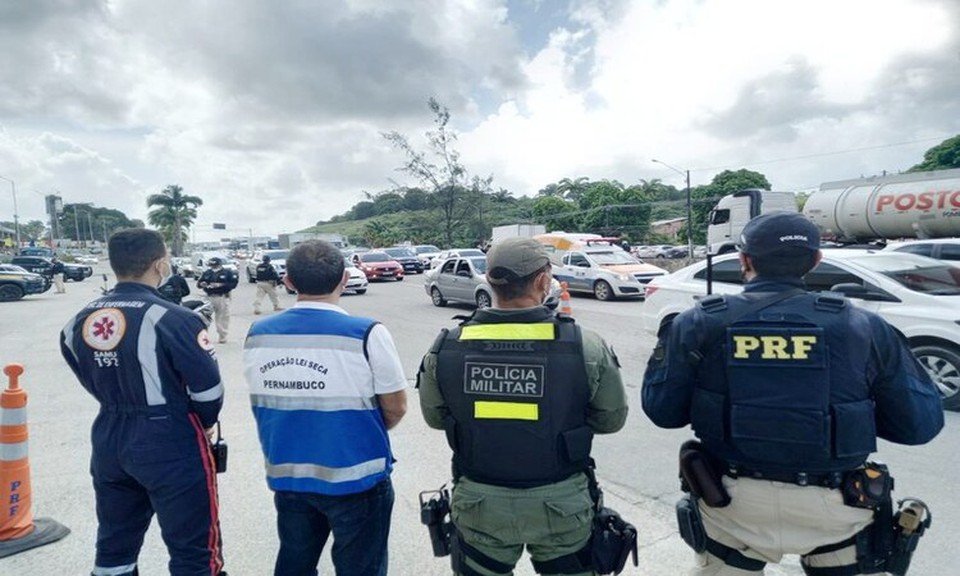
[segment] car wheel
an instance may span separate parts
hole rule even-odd
[[[19,286],[12,284],[0,285],[0,301],[6,302],[19,300],[24,296],[24,292]]]
[[[603,280],[599,280],[594,285],[593,293],[598,300],[605,301],[611,300],[613,297],[613,292],[610,284]]]
[[[248,283],[256,283],[256,279],[248,272],[247,273],[247,277]]]
[[[960,354],[951,349],[935,345],[923,345],[912,349],[919,362],[925,369],[936,385],[943,401],[944,408],[955,411],[960,410]]]
[[[438,307],[443,307],[447,305],[447,301],[443,297],[441,293],[437,287],[433,287],[431,290],[431,296],[433,304]]]
[[[358,295],[362,295],[366,293],[367,291],[367,289],[366,288],[362,289],[357,289],[353,291]]]
[[[478,308],[487,308],[491,306],[491,297],[487,292],[483,291],[479,291],[476,296],[476,303]]]
[[[296,294],[296,292],[285,286],[286,293],[291,295]]]
[[[402,276],[400,276],[395,280],[399,281],[403,281],[404,279],[404,277]]]

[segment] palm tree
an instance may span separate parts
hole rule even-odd
[[[158,227],[173,242],[173,256],[181,256],[185,230],[191,226],[197,215],[196,208],[202,205],[203,201],[200,197],[183,194],[183,189],[178,185],[168,185],[161,193],[150,195],[147,200],[147,207],[157,207],[148,213],[148,220],[150,224]]]
[[[567,199],[577,203],[586,191],[590,181],[588,177],[578,177],[574,179],[566,178],[561,179],[557,184],[557,190],[561,195]]]

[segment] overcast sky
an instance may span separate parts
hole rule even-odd
[[[612,178],[627,184],[657,178],[682,188],[684,178],[651,161],[655,157],[690,173],[694,187],[724,169],[747,168],[765,173],[776,190],[810,189],[826,181],[904,170],[921,161],[924,150],[960,132],[960,3],[956,0],[600,0],[208,0],[14,0],[0,3],[0,175],[15,180],[21,221],[44,218],[42,195],[59,191],[65,203],[90,202],[146,219],[145,197],[175,183],[202,199],[197,239],[213,239],[212,222],[224,222],[237,234],[271,235],[300,229],[347,210],[364,195],[389,189],[392,180],[413,184],[395,170],[404,160],[379,134],[397,129],[418,144],[433,120],[425,103],[432,95],[450,108],[464,162],[473,173],[495,175],[494,185],[523,196],[565,177]],[[13,199],[0,180],[0,220],[12,219]]]

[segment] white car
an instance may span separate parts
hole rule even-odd
[[[960,238],[943,238],[939,239],[932,239],[912,240],[900,242],[889,242],[883,251],[889,251],[902,252],[926,256],[941,260],[948,261],[960,264]]]
[[[937,385],[947,409],[960,410],[960,267],[921,256],[867,250],[825,249],[822,263],[804,278],[810,291],[834,291],[843,293],[856,305],[878,314],[905,335],[915,355]],[[646,299],[642,312],[644,328],[655,334],[663,322],[692,307],[706,294],[706,261],[693,264],[668,275],[651,281],[646,288]],[[740,293],[742,284],[738,254],[730,253],[713,258],[713,294]]]
[[[345,288],[347,291],[351,291],[358,295],[362,295],[366,293],[368,288],[368,281],[365,273],[355,266],[348,256],[344,258],[346,272],[347,271],[350,277]],[[295,292],[284,285],[285,290],[289,294],[295,294]]]
[[[368,287],[368,280],[366,274],[354,265],[352,261],[348,258],[344,258],[346,270],[349,272],[350,277],[346,286],[346,290],[354,291],[353,292],[358,295],[366,294]]]
[[[617,298],[644,297],[644,285],[653,279],[668,274],[665,269],[642,262],[616,246],[592,246],[588,245],[580,249],[568,251],[561,256],[559,262],[553,261],[553,275],[557,280],[568,283],[568,289],[572,292],[581,292],[592,293],[598,300],[605,301]]]
[[[440,249],[433,245],[416,245],[411,247],[411,249],[416,255],[423,266],[424,270],[429,269],[431,261],[439,255]]]

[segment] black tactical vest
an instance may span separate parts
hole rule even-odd
[[[773,472],[838,472],[860,465],[876,447],[875,415],[868,380],[872,350],[862,344],[871,341],[864,324],[851,321],[849,306],[842,297],[831,295],[803,294],[743,315],[752,300],[742,295],[702,301],[700,308],[719,323],[711,325],[705,359],[699,364],[699,377],[691,408],[692,427],[710,452],[732,465]]]
[[[543,307],[518,315],[505,316],[480,310],[461,326],[449,332],[434,345],[438,356],[437,375],[441,393],[450,412],[445,422],[446,435],[454,454],[453,462],[454,476],[464,475],[475,481],[507,487],[523,488],[539,486],[560,481],[586,469],[590,453],[593,431],[585,424],[590,394],[583,354],[580,330],[570,317],[559,318]]]

